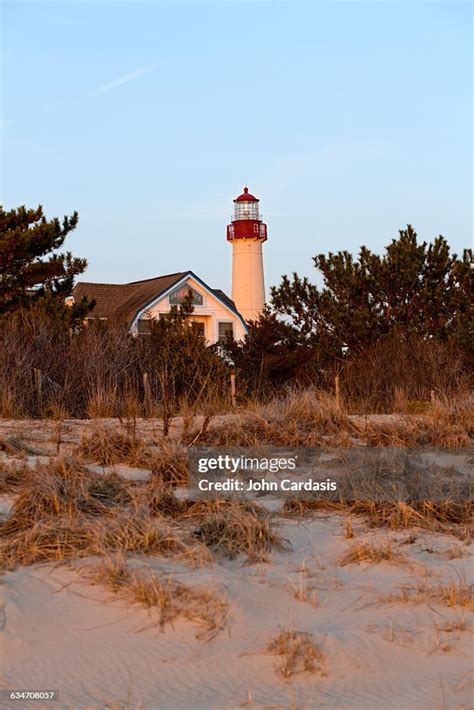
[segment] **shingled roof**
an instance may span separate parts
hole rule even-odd
[[[191,271],[184,271],[149,279],[122,284],[108,284],[88,282],[78,282],[72,292],[76,301],[80,301],[84,297],[95,299],[96,303],[95,307],[91,313],[92,317],[124,322],[130,325],[139,311],[187,275],[195,276]],[[237,313],[235,303],[221,290],[208,288],[222,301]]]

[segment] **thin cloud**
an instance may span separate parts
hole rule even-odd
[[[89,93],[89,96],[96,96],[96,95],[108,92],[124,84],[131,82],[147,73],[152,69],[149,68],[145,68],[124,75],[116,79],[111,82],[101,85]]]

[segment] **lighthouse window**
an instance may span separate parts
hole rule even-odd
[[[258,203],[250,202],[243,202],[241,203],[237,203],[235,207],[235,219],[239,220],[252,219],[259,219]]]
[[[218,342],[225,342],[228,336],[233,337],[233,322],[224,322],[222,321],[218,323]]]
[[[169,297],[169,303],[172,305],[178,305],[182,304],[185,299],[188,295],[190,291],[193,297],[192,304],[195,305],[203,305],[203,296],[188,285],[184,285],[179,287],[172,292]]]

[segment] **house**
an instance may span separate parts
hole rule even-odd
[[[209,344],[224,340],[230,332],[236,341],[243,339],[247,331],[246,321],[257,319],[263,309],[265,301],[262,245],[267,239],[267,226],[262,220],[259,211],[259,200],[245,187],[243,193],[234,200],[234,213],[231,222],[227,227],[227,239],[232,246],[232,300],[221,289],[213,289],[191,270],[124,284],[111,284],[79,282],[74,288],[68,302],[80,301],[84,297],[95,300],[96,304],[90,317],[126,323],[132,333],[139,335],[148,333],[148,322],[150,318],[157,318],[169,312],[172,306],[179,305],[191,290],[193,297],[194,311],[190,319],[192,326],[200,330]]]
[[[85,297],[95,300],[96,304],[91,317],[110,321],[126,323],[133,334],[145,334],[148,330],[148,320],[167,313],[173,305],[179,305],[191,289],[194,309],[191,319],[192,326],[199,329],[210,344],[225,339],[227,332],[231,332],[236,341],[242,339],[247,331],[245,321],[236,308],[234,303],[223,291],[209,287],[203,280],[191,271],[185,271],[140,281],[123,284],[108,284],[85,282],[79,282],[74,288],[72,294],[76,302]]]

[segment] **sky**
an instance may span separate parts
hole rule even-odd
[[[470,2],[284,2],[268,1],[212,2],[24,2],[2,2],[2,202],[5,208],[42,205],[48,218],[79,211],[79,224],[64,246],[90,262],[83,280],[120,283],[191,269],[213,287],[230,292],[231,248],[225,237],[235,198],[246,184],[259,199],[270,237],[264,246],[266,289],[294,271],[318,280],[311,258],[317,253],[347,249],[356,253],[362,244],[379,253],[410,222],[427,242],[442,233],[457,253],[472,245],[472,7]]]

